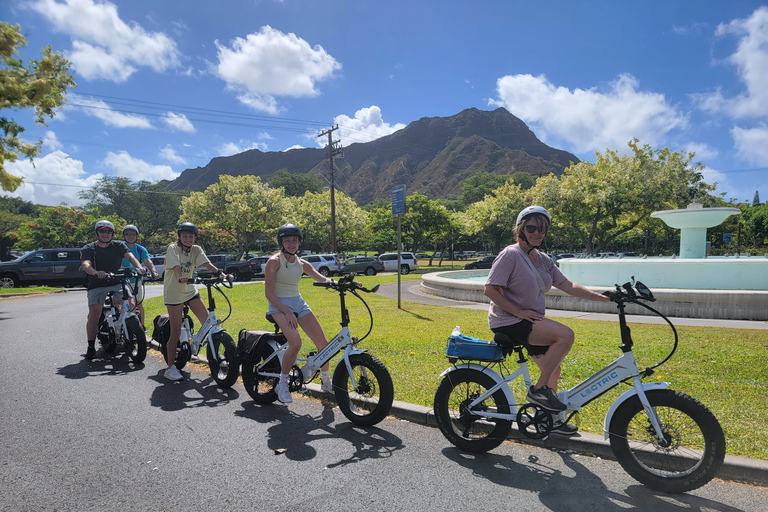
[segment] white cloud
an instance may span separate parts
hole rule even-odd
[[[69,108],[75,107],[81,109],[85,114],[100,119],[107,125],[122,128],[136,128],[147,129],[153,127],[147,118],[143,116],[132,114],[125,114],[114,110],[105,102],[101,100],[91,98],[87,98],[79,95],[71,94],[69,101]]]
[[[257,149],[263,152],[269,151],[266,143],[242,140],[237,143],[233,142],[226,143],[219,146],[216,149],[218,156],[230,156],[244,152],[251,149]]]
[[[62,149],[63,146],[58,139],[54,131],[47,130],[43,139],[42,151],[46,153]]]
[[[757,166],[768,166],[768,126],[764,125],[754,128],[742,128],[736,125],[731,131],[738,155],[745,161]]]
[[[406,127],[404,123],[399,123],[392,125],[383,121],[381,110],[378,106],[374,105],[370,107],[362,108],[355,113],[355,117],[351,118],[343,114],[335,117],[333,122],[339,126],[339,135],[342,141],[347,145],[360,142],[368,142],[390,134]],[[327,141],[319,140],[321,146],[327,145]]]
[[[315,96],[320,93],[315,82],[332,77],[334,72],[341,69],[341,65],[319,45],[312,47],[304,40],[292,33],[285,34],[269,26],[263,26],[259,32],[250,34],[244,38],[235,38],[230,48],[215,41],[218,51],[218,63],[215,71],[218,77],[225,81],[228,88],[237,92],[239,100],[253,109],[275,114],[278,110],[276,96],[302,97],[307,96]]]
[[[83,162],[72,158],[67,154],[58,149],[34,160],[34,165],[26,159],[11,163],[6,163],[7,170],[14,175],[24,177],[25,181],[14,193],[5,193],[11,196],[19,197],[37,204],[48,205],[57,205],[63,202],[72,205],[82,205],[83,201],[78,197],[77,193],[93,186],[103,175],[95,174],[88,176],[83,168]]]
[[[695,153],[694,160],[698,162],[709,159],[713,159],[717,157],[719,153],[717,149],[704,143],[691,142],[685,145],[683,149],[686,152],[691,152]]]
[[[746,92],[732,97],[727,97],[719,90],[709,94],[693,95],[702,109],[717,112],[723,112],[736,119],[743,119],[768,116],[768,89],[765,85],[768,81],[768,11],[768,7],[764,6],[757,9],[747,19],[737,19],[717,27],[715,35],[720,37],[733,36],[738,38],[737,50],[726,60],[736,67],[739,78],[746,87]]]
[[[149,33],[136,22],[126,23],[119,17],[117,7],[109,1],[97,2],[93,0],[65,0],[61,2],[54,0],[35,0],[29,5],[51,22],[56,30],[70,36],[73,40],[72,50],[66,54],[72,63],[75,71],[87,79],[104,79],[116,82],[123,82],[140,67],[147,66],[158,72],[179,66],[179,53],[175,42],[165,34],[157,32]]]
[[[175,130],[187,132],[194,132],[196,131],[194,126],[188,119],[184,114],[176,114],[172,112],[168,112],[161,118],[164,123],[170,127]]]
[[[172,167],[165,165],[153,165],[139,159],[133,158],[126,150],[119,153],[108,152],[107,157],[103,160],[103,164],[115,170],[114,175],[128,178],[134,182],[144,180],[152,182],[156,182],[163,179],[172,180],[179,176],[179,173],[173,171]]]
[[[658,143],[672,130],[686,127],[687,121],[685,115],[667,102],[663,94],[640,91],[637,79],[629,74],[620,75],[606,91],[577,89],[572,90],[550,83],[543,75],[537,77],[527,74],[501,77],[497,81],[498,100],[489,101],[491,105],[502,106],[534,128],[538,136],[545,140],[551,135],[571,145],[576,152],[581,153],[611,149],[622,151],[630,140],[636,137],[643,143],[654,145]]]
[[[164,159],[176,164],[185,164],[187,163],[185,159],[177,154],[175,150],[169,145],[165,146],[167,147],[160,149],[159,156]]]

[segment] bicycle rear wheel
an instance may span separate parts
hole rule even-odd
[[[686,394],[667,389],[646,391],[647,398],[659,417],[664,435],[664,441],[660,442],[638,397],[633,396],[617,407],[609,427],[611,448],[622,467],[634,478],[653,489],[670,493],[680,493],[696,489],[709,482],[713,478],[723,462],[725,454],[725,438],[720,425],[716,418],[703,404]]]
[[[469,405],[476,399],[484,394],[496,384],[491,377],[478,371],[469,369],[460,369],[449,373],[438,386],[434,401],[434,413],[437,424],[444,436],[459,449],[476,453],[486,452],[500,445],[508,436],[511,430],[512,421],[478,416],[471,411],[482,411],[509,414],[510,410],[508,401],[503,391],[499,390],[485,400],[469,409]]]
[[[131,359],[135,363],[140,363],[144,361],[147,351],[147,345],[146,336],[138,318],[134,316],[126,319],[126,331],[124,335],[124,340],[126,351]]]
[[[279,377],[267,376],[262,375],[260,372],[276,375],[280,375],[281,369],[280,362],[278,357],[274,357],[264,364],[264,363],[274,352],[273,347],[268,344],[264,347],[260,358],[242,362],[242,376],[245,389],[251,398],[258,404],[269,404],[277,401],[277,395],[274,389],[279,381]]]
[[[339,408],[346,417],[355,424],[362,426],[371,426],[383,420],[390,411],[394,397],[394,390],[390,374],[382,362],[369,354],[364,353],[355,355],[349,357],[353,380],[350,375],[346,364],[343,360],[338,363],[334,372],[333,381],[334,392]],[[357,388],[353,387],[356,382]]]
[[[214,351],[211,354],[210,345],[207,356],[210,372],[213,378],[221,388],[230,388],[238,379],[240,367],[239,360],[236,354],[237,350],[235,343],[229,334],[224,331],[220,331],[212,335],[212,339]]]

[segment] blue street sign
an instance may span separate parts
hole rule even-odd
[[[392,188],[391,196],[392,198],[392,215],[400,215],[405,213],[405,185],[397,185]]]
[[[727,243],[731,242],[732,234],[730,233],[724,233],[723,236],[723,242],[726,243]]]

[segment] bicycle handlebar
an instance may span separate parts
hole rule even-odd
[[[232,289],[233,285],[231,280],[222,278],[226,275],[222,273],[214,277],[207,278],[196,276],[189,280],[188,279],[188,283],[197,284],[202,284],[208,287],[210,286],[214,286],[217,284],[222,284],[224,287]]]
[[[634,303],[638,303],[639,300],[644,300],[650,302],[656,301],[655,297],[649,288],[639,281],[635,282],[633,277],[633,282],[628,282],[621,286],[617,284],[614,291],[606,291],[602,293],[612,301],[618,303],[629,302]]]
[[[353,280],[356,274],[352,273],[343,276],[336,281],[332,280],[329,282],[314,282],[312,286],[331,288],[335,290],[344,292],[348,291],[353,292],[357,290],[363,291],[369,293],[376,293],[379,287],[378,283],[371,289],[366,288],[360,283]]]

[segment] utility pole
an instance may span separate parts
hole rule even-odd
[[[328,140],[327,150],[329,159],[330,180],[331,186],[330,192],[331,204],[331,232],[332,252],[336,255],[338,252],[337,246],[336,229],[335,202],[335,192],[334,171],[333,156],[341,154],[343,157],[343,151],[339,140],[335,141],[332,140],[332,132],[338,129],[338,125],[337,125],[322,133],[317,136],[321,137],[327,134]]]

